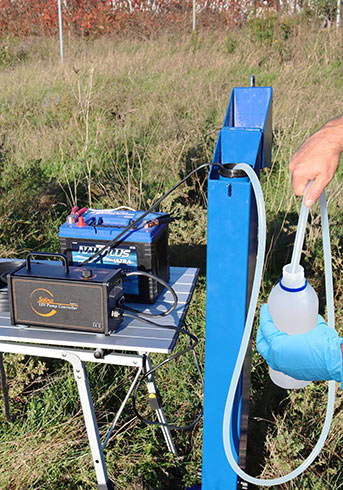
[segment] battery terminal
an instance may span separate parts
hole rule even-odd
[[[143,222],[144,229],[145,228],[150,228],[154,226],[160,226],[158,225],[168,224],[176,220],[174,219],[177,219],[169,215],[164,215],[166,216],[163,216],[146,221]]]

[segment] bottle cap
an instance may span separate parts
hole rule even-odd
[[[283,267],[282,281],[282,285],[288,288],[293,289],[302,288],[306,283],[305,277],[304,274],[304,268],[300,265],[298,265],[294,272],[291,272],[291,264],[288,264]]]

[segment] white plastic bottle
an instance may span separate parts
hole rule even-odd
[[[293,274],[291,271],[291,264],[288,264],[283,267],[283,275],[281,280],[272,290],[268,299],[268,307],[274,323],[279,330],[292,335],[304,333],[316,327],[318,322],[318,299],[315,291],[307,282],[304,276],[304,270],[302,266],[298,265]],[[297,380],[281,372],[269,368],[269,373],[270,377],[275,384],[286,389],[297,389],[302,388],[308,385],[310,381]]]

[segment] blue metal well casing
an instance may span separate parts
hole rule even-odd
[[[204,428],[203,443],[202,490],[229,490],[237,488],[237,477],[227,461],[223,444],[223,419],[226,399],[242,337],[255,266],[257,231],[256,206],[250,182],[247,177],[227,178],[220,175],[219,168],[213,165],[208,180],[207,280],[205,368]],[[219,134],[214,156],[213,162],[230,163],[244,162],[252,166],[258,175],[263,165],[270,162],[271,136],[271,87],[233,89],[223,128]],[[236,396],[236,402],[233,412],[231,438],[236,458],[241,466],[245,467],[250,373],[250,361],[248,357]]]
[[[232,91],[230,100],[224,121],[223,129],[230,130],[248,130],[259,131],[262,133],[261,164],[261,169],[270,165],[271,161],[272,131],[272,87],[235,87]],[[229,161],[216,159],[216,153],[214,161],[225,163]]]

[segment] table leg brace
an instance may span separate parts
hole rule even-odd
[[[113,489],[113,484],[109,479],[107,473],[106,465],[102,449],[95,413],[88,380],[88,373],[84,362],[80,360],[78,356],[70,352],[62,352],[62,358],[68,361],[72,364],[75,379],[77,383],[83,413],[88,437],[98,484],[98,490],[109,490]]]

